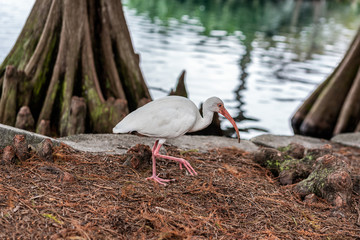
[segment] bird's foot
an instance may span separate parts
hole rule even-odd
[[[163,179],[157,176],[157,175],[153,175],[150,177],[146,178],[146,180],[152,180],[150,179],[155,180],[153,181],[160,183],[158,184],[166,185],[167,182],[174,181],[174,179]]]
[[[180,169],[182,170],[183,165],[191,175],[197,175],[196,171],[194,170],[188,161],[182,158],[180,158],[164,155],[159,154],[155,152],[154,155],[156,157],[160,157],[166,159],[172,160],[178,162],[180,165]]]
[[[175,161],[178,161],[180,166],[180,170],[182,170],[182,166],[186,166],[185,167],[190,174],[193,175],[197,175],[196,171],[195,171],[187,160],[181,158],[177,158],[179,159]]]

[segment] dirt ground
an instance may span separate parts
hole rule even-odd
[[[165,187],[144,179],[152,174],[150,164],[138,171],[123,165],[126,156],[102,155],[94,155],[76,151],[67,146],[63,145],[54,150],[54,163],[41,161],[36,155],[19,164],[0,164],[0,239],[230,239],[360,239],[359,196],[354,193],[352,205],[345,209],[337,210],[320,198],[313,204],[306,204],[293,191],[293,186],[280,186],[277,179],[268,171],[253,162],[249,153],[233,149],[217,149],[208,153],[182,152],[172,147],[166,147],[169,154],[187,159],[198,173],[198,176],[190,176],[184,169],[180,170],[178,164],[167,160],[158,160],[157,167],[160,177],[177,179]],[[338,151],[350,157],[352,161],[360,161],[360,149],[342,147]]]

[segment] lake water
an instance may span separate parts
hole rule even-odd
[[[176,0],[126,0],[124,8],[126,17],[136,50],[140,55],[143,74],[154,99],[164,96],[175,86],[177,78],[183,69],[187,70],[186,81],[189,97],[198,105],[210,96],[217,96],[223,99],[227,108],[236,121],[241,132],[242,138],[249,138],[267,132],[278,134],[289,135],[293,133],[290,124],[290,118],[300,104],[334,69],[345,53],[360,24],[360,4],[355,1],[346,4],[333,1],[294,1],[290,0],[280,1],[270,0],[258,1]],[[14,43],[33,5],[33,0],[12,1],[0,0],[0,62],[4,59]],[[232,134],[230,122],[223,121],[222,128]]]

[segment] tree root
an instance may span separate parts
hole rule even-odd
[[[314,193],[319,196],[325,199],[337,207],[344,207],[350,204],[350,200],[353,186],[350,174],[348,161],[344,157],[328,154],[318,158],[315,162],[314,168],[310,175],[305,179],[300,182],[296,185],[295,190],[303,197],[309,194]]]
[[[131,110],[135,110],[138,106],[151,99],[139,66],[139,57],[135,54],[122,10],[121,2],[114,0],[104,1],[86,0],[72,1],[51,1],[37,0],[21,34],[13,49],[0,68],[0,86],[2,90],[0,102],[0,122],[14,126],[17,114],[19,118],[17,126],[30,129],[35,128],[38,133],[48,134],[59,136],[88,132],[111,132],[114,125],[118,122]],[[25,106],[30,114],[18,111]],[[36,124],[31,127],[31,114]],[[27,57],[20,57],[24,48]],[[28,48],[25,44],[33,44]]]
[[[17,115],[16,120],[15,127],[30,131],[34,131],[35,122],[30,110],[31,109],[27,106],[22,106],[24,107],[21,107]]]
[[[349,132],[360,131],[360,109],[359,105],[360,97],[360,28],[343,59],[334,71],[313,93],[303,104],[294,115],[291,121],[295,133],[311,136],[325,138],[330,138],[334,135],[345,132]]]
[[[19,163],[25,161],[30,158],[32,150],[38,158],[42,160],[49,162],[53,162],[53,142],[49,139],[45,139],[36,146],[34,147],[28,144],[25,135],[15,135],[13,139],[13,143],[7,146],[3,149],[1,159],[3,164],[14,164]]]
[[[327,200],[333,205],[337,207],[346,207],[349,203],[353,188],[352,176],[350,168],[349,162],[345,157],[334,154],[330,145],[325,145],[324,147],[316,149],[306,149],[301,145],[292,143],[288,146],[279,150],[270,148],[262,148],[254,154],[254,161],[267,168],[276,176],[278,176],[281,184],[286,185],[294,184],[294,191],[304,198],[311,199],[306,195],[314,194]]]
[[[152,152],[148,145],[138,144],[137,145],[131,148],[127,151],[125,160],[123,164],[123,165],[128,166],[134,169],[140,169],[149,167],[150,169],[151,164],[151,160]]]

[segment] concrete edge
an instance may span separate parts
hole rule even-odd
[[[341,140],[337,136],[330,141],[322,139],[307,137],[298,135],[286,136],[267,134],[257,136],[249,140],[242,140],[239,145],[235,139],[225,137],[192,135],[187,135],[174,139],[169,139],[167,143],[184,150],[197,149],[203,152],[213,149],[224,147],[234,147],[245,151],[252,152],[256,151],[261,146],[265,146],[275,148],[288,145],[289,143],[294,142],[301,144],[307,148],[319,147],[325,144],[337,144],[360,147],[360,133],[353,134],[343,134]],[[126,134],[81,134],[57,139],[2,124],[0,124],[0,149],[11,144],[15,135],[23,135],[26,137],[28,144],[35,145],[46,139],[52,140],[53,144],[57,146],[64,143],[72,147],[77,150],[94,153],[123,154],[130,148],[139,143],[149,145],[151,148],[155,139]]]
[[[57,140],[53,138],[39,134],[24,130],[9,126],[2,124],[0,124],[0,147],[3,148],[6,146],[11,144],[15,135],[23,135],[25,136],[28,143],[28,144],[35,145],[39,143],[45,139],[49,139],[52,140],[53,144],[56,145],[60,145],[60,141]]]

